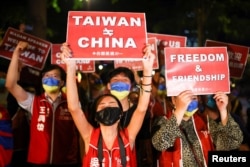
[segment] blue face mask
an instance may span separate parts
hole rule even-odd
[[[213,95],[209,95],[205,96],[207,97],[207,104],[206,102],[207,107],[211,108],[212,109],[216,109],[217,107],[215,100],[213,99]]]
[[[0,78],[0,89],[5,87],[5,83],[7,81],[3,78]]]
[[[115,96],[120,100],[124,99],[129,94],[131,85],[123,82],[115,82],[110,85],[111,87],[111,91],[110,89],[111,94]]]
[[[166,91],[166,87],[165,84],[159,84],[158,86],[158,90],[164,91],[165,89]]]
[[[166,95],[166,88],[165,84],[159,84],[158,87],[157,91],[158,95]]]
[[[184,115],[189,117],[193,115],[198,109],[198,100],[192,100],[190,104],[189,104],[185,113],[184,114]]]
[[[55,92],[59,90],[59,87],[60,81],[56,79],[53,77],[47,77],[49,78],[44,78],[42,81],[43,87],[45,91],[46,92],[50,93]]]

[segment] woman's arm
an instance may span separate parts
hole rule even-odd
[[[216,102],[216,104],[218,108],[220,115],[222,125],[226,125],[228,120],[228,113],[227,109],[228,101],[228,96],[223,92],[216,92],[216,95],[215,93],[214,98]]]
[[[213,98],[214,98],[215,101],[218,109],[218,112],[207,110],[207,114],[209,118],[209,127],[212,138],[217,150],[231,150],[239,148],[240,145],[243,139],[243,135],[241,130],[239,126],[234,120],[229,113],[227,109],[228,101],[228,95],[223,92],[216,92]]]
[[[133,114],[133,115],[127,128],[128,130],[131,146],[133,146],[133,144],[138,133],[142,125],[146,111],[148,107],[151,92],[152,86],[151,88],[152,76],[153,63],[156,55],[152,54],[150,46],[147,46],[144,50],[144,56],[142,61],[143,63],[143,75],[141,85],[140,93],[137,107]]]
[[[89,122],[88,122],[84,113],[80,105],[77,88],[76,79],[76,63],[74,60],[70,59],[72,53],[67,43],[63,43],[62,48],[61,59],[65,62],[66,66],[67,77],[66,80],[66,90],[68,106],[69,111],[71,114],[75,123],[75,124],[85,143],[85,150],[88,150],[88,145],[93,128]]]

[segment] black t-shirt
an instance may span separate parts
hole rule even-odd
[[[142,126],[137,136],[137,139],[146,139],[150,138],[150,112],[147,110]],[[126,128],[128,125],[135,110],[137,106],[138,105],[133,105],[133,106],[128,109],[128,110],[123,112],[123,115],[121,119],[121,124],[122,128]]]
[[[137,106],[138,105],[134,105],[131,107],[126,111],[124,111],[120,122],[121,122],[121,124],[122,128],[126,128],[128,125],[135,110]]]

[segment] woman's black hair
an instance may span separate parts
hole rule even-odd
[[[101,100],[106,97],[111,97],[115,99],[118,105],[121,110],[121,115],[123,112],[123,110],[122,105],[118,98],[111,94],[103,94],[99,96],[93,101],[93,102],[90,106],[88,113],[88,118],[89,122],[93,125],[91,126],[97,127],[99,126],[95,119],[95,115],[97,111],[98,106]]]

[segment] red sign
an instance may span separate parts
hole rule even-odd
[[[57,64],[62,67],[66,72],[66,66],[62,60],[61,60],[60,56],[61,48],[60,50],[61,44],[52,44],[51,55],[51,63],[53,64]],[[76,60],[76,69],[81,71],[84,72],[95,72],[95,63],[94,61],[86,60]]]
[[[229,56],[229,61],[230,77],[234,78],[238,78],[238,79],[242,78],[242,76],[246,66],[248,54],[249,52],[249,47],[232,44],[228,43],[218,42],[219,41],[206,40],[206,42],[205,46],[222,46],[227,47],[227,51]]]
[[[116,68],[122,66],[122,67],[126,67],[132,69],[136,71],[142,71],[143,69],[142,61],[140,60],[115,60],[114,63],[114,67]],[[154,69],[159,69],[158,57],[157,46],[157,39],[155,38],[148,38],[148,44],[152,45],[151,46],[152,53],[156,55],[156,57],[154,61],[153,68]]]
[[[67,42],[69,43],[74,54],[74,59],[106,60],[123,59],[142,59],[142,50],[147,40],[146,35],[146,27],[145,14],[143,13],[110,12],[96,12],[74,11],[69,11],[68,15],[67,36]]]
[[[196,94],[213,94],[218,91],[221,91],[226,93],[230,93],[230,83],[228,63],[228,56],[227,52],[226,47],[183,47],[179,48],[165,48],[165,63],[166,65],[165,74],[167,90],[167,96],[176,96],[181,92],[185,90],[192,90]]]
[[[28,47],[20,56],[20,60],[26,65],[33,68],[38,70],[42,70],[46,62],[51,45],[51,43],[49,42],[36,37],[19,31],[13,28],[8,28],[8,29],[5,34],[2,44],[0,47],[0,57],[2,57],[10,60],[12,57],[13,52],[15,48],[19,41],[24,41],[29,43]]]
[[[157,42],[159,55],[159,62],[160,66],[164,65],[164,59],[165,55],[164,50],[165,47],[186,47],[186,42],[187,38],[184,36],[167,35],[165,34],[149,33],[147,33],[148,38],[152,37],[156,37],[157,38]]]

